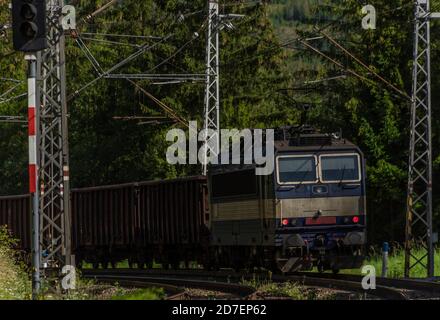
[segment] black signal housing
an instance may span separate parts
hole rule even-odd
[[[46,0],[12,0],[12,19],[13,41],[14,49],[18,51],[27,52],[35,52],[43,50],[47,48],[46,31]]]

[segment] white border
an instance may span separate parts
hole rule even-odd
[[[318,159],[317,155],[313,154],[303,154],[301,155],[281,155],[276,157],[276,165],[277,171],[276,169],[277,175],[277,183],[280,185],[286,185],[305,184],[315,184],[319,182],[319,174],[320,170],[316,170],[317,167],[319,166]],[[284,182],[280,182],[279,172],[279,159],[282,158],[308,158],[306,157],[314,158],[315,162],[315,173],[316,179],[315,181],[307,181],[299,182],[301,181],[296,182],[294,181]]]
[[[322,183],[337,183],[341,182],[346,183],[360,182],[361,180],[361,167],[360,158],[359,154],[355,153],[331,153],[327,154],[323,154],[319,155],[319,178]],[[328,180],[323,180],[321,161],[323,157],[337,157],[339,156],[356,156],[358,160],[358,179],[354,180],[334,180],[336,181],[331,180],[327,181]]]

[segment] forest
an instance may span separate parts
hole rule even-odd
[[[361,25],[362,16],[360,2],[356,0],[311,0],[243,1],[220,0],[221,13],[243,14],[244,18],[233,20],[233,27],[220,30],[220,70],[221,128],[274,128],[279,126],[310,124],[324,132],[342,132],[344,137],[359,145],[367,157],[368,188],[367,192],[369,239],[372,243],[388,240],[403,241],[404,230],[409,138],[410,104],[402,94],[380,81],[353,59],[321,35],[322,30],[403,93],[411,94],[411,77],[413,26],[413,0],[370,0],[377,10],[377,29],[365,31]],[[163,179],[200,173],[200,166],[174,166],[167,163],[165,156],[167,145],[165,136],[169,128],[181,126],[143,91],[146,91],[164,103],[183,119],[203,121],[204,83],[196,82],[158,84],[151,80],[137,80],[137,87],[122,79],[100,79],[90,86],[85,85],[97,77],[95,69],[77,42],[84,43],[99,63],[103,70],[107,70],[146,44],[153,48],[121,68],[117,73],[190,73],[197,74],[205,71],[206,0],[123,0],[90,20],[82,19],[108,1],[102,0],[66,1],[76,7],[78,19],[78,36],[66,35],[66,50],[71,186],[75,188],[153,179]],[[27,129],[25,123],[0,122],[0,195],[23,194],[27,189]],[[0,116],[26,116],[26,100],[19,96],[26,91],[26,66],[22,54],[13,52],[10,29],[0,33]],[[437,231],[440,224],[440,204],[437,185],[440,171],[439,141],[440,122],[437,118],[440,106],[439,49],[440,29],[438,23],[432,22],[432,75],[434,178],[434,219]],[[298,40],[315,37],[311,43],[328,56],[342,63],[342,68],[307,48]],[[0,0],[0,26],[10,22],[9,1]],[[356,71],[363,79],[352,76],[348,70]]]

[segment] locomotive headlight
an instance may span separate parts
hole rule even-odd
[[[319,194],[322,193],[324,193],[325,189],[326,188],[320,187],[316,187],[314,191]]]
[[[312,190],[313,194],[324,194],[328,193],[328,187],[324,185],[316,185],[312,187]]]

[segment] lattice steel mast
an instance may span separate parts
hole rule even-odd
[[[204,155],[203,174],[207,175],[207,165],[208,157],[214,157],[218,155],[220,143],[220,128],[219,119],[220,115],[219,78],[219,6],[217,0],[208,0],[208,25],[207,32],[206,55],[206,76],[204,124],[205,133],[204,146]],[[208,130],[212,129],[212,134],[208,136]]]
[[[430,0],[416,0],[415,5],[413,67],[412,101],[411,108],[411,128],[407,201],[406,233],[405,246],[405,276],[409,278],[411,270],[417,266],[421,266],[426,269],[428,277],[434,277],[434,258],[432,216],[432,157],[431,124],[431,81],[430,58],[430,18],[438,18],[438,14],[430,14]],[[414,244],[419,240],[423,254],[419,256],[415,255]]]
[[[50,276],[59,277],[61,268],[71,264],[69,186],[68,140],[66,95],[65,44],[64,32],[61,24],[63,0],[47,0],[47,32],[48,48],[38,55],[38,68],[37,72],[41,77],[37,83],[37,89],[41,99],[40,114],[40,157],[39,161],[40,193],[40,236],[41,272],[49,271],[55,271]]]

